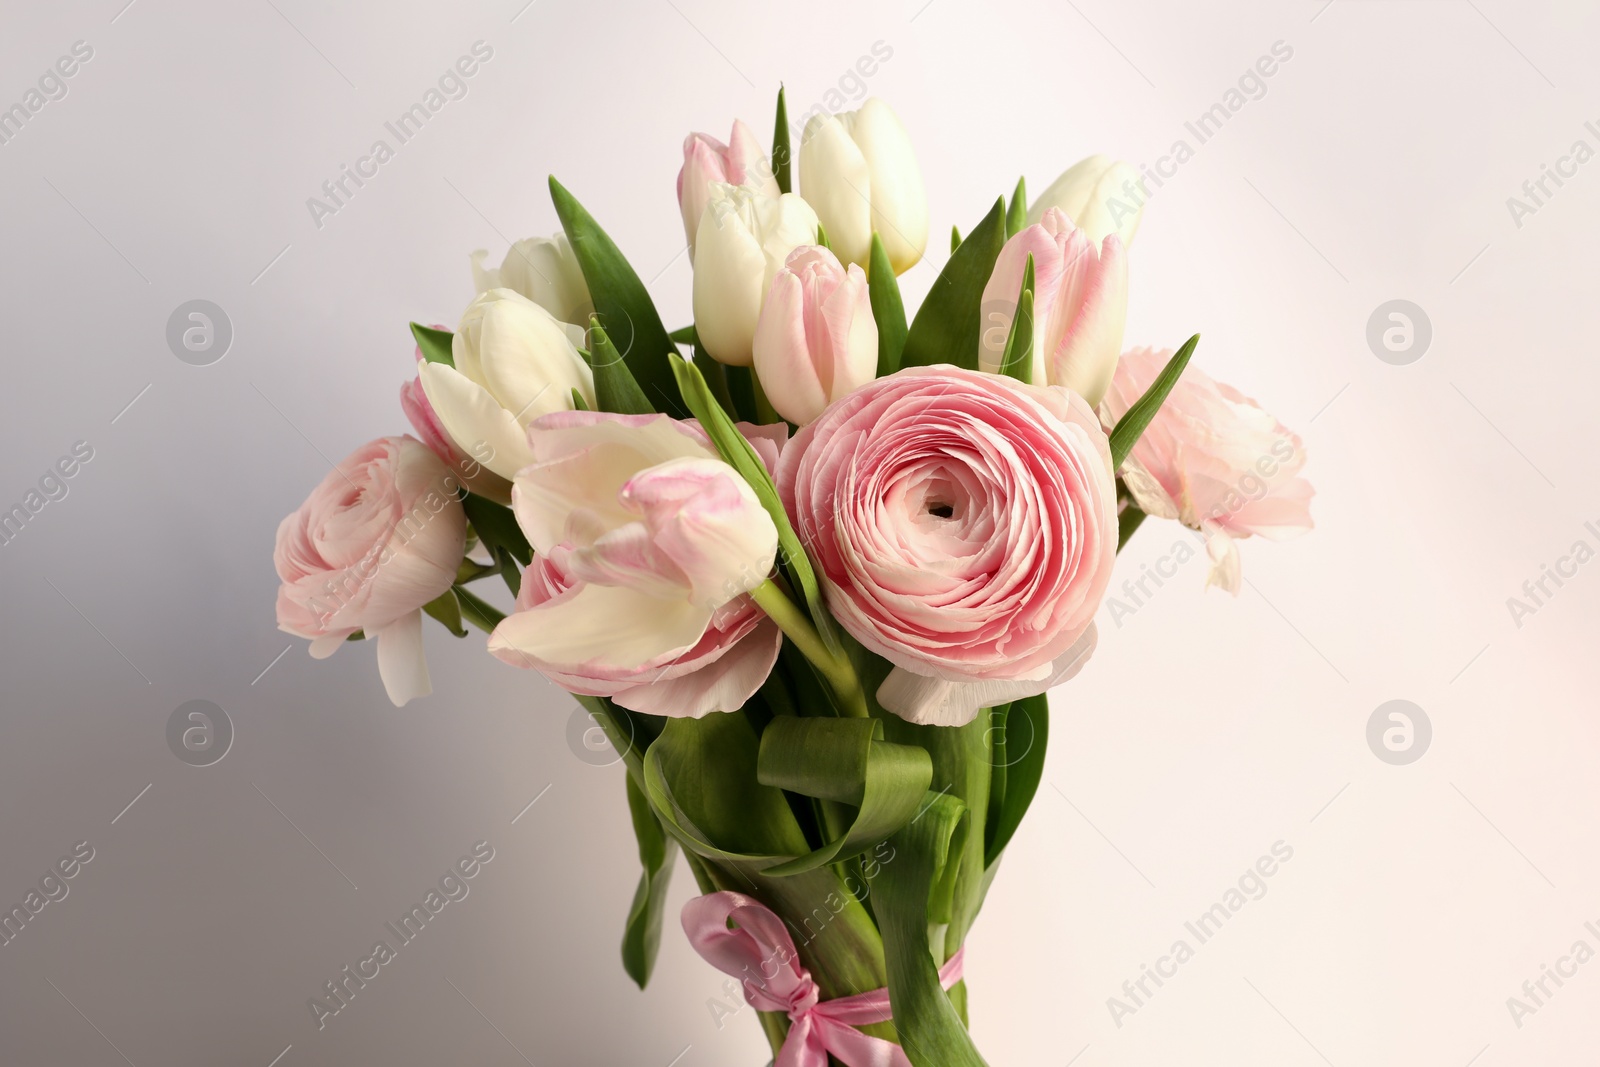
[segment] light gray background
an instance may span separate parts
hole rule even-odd
[[[712,1022],[721,976],[691,954],[674,921],[693,884],[680,868],[656,981],[641,995],[623,977],[615,947],[637,873],[618,767],[589,767],[567,747],[569,697],[436,630],[427,637],[437,695],[398,711],[387,705],[366,645],[318,663],[273,627],[272,531],[329,467],[364,439],[406,429],[395,396],[411,365],[407,320],[454,322],[471,291],[466,252],[555,228],[543,181],[554,171],[619,239],[674,327],[688,320],[690,274],[671,186],[686,131],[725,133],[738,115],[766,136],[780,78],[803,113],[879,40],[894,51],[868,85],[902,114],[925,168],[936,238],[903,285],[918,298],[936,273],[952,222],[966,230],[1024,172],[1035,190],[1092,150],[1150,163],[1279,39],[1294,56],[1152,201],[1133,252],[1129,342],[1171,344],[1201,330],[1200,365],[1257,397],[1307,438],[1318,530],[1298,543],[1244,545],[1244,594],[1203,593],[1196,561],[1119,627],[1103,612],[1101,650],[1080,679],[1056,693],[1047,779],[969,943],[973,1030],[994,1064],[1491,1065],[1592,1062],[1600,962],[1590,962],[1519,1028],[1505,1002],[1600,920],[1596,825],[1595,621],[1600,565],[1588,565],[1519,629],[1505,602],[1600,519],[1594,439],[1597,161],[1517,228],[1504,202],[1600,119],[1595,6],[1480,0],[965,3],[738,5],[711,0],[392,2],[114,0],[7,3],[0,40],[0,101],[9,106],[77,39],[95,56],[0,155],[0,289],[5,329],[0,504],[9,507],[78,439],[96,456],[0,556],[5,621],[0,735],[0,899],[9,907],[77,840],[97,856],[0,957],[0,1060],[7,1064],[617,1064],[752,1067],[766,1057],[752,1017]],[[305,1003],[480,837],[497,851],[470,891],[320,1033]],[[304,203],[481,38],[495,56],[427,128],[319,230]],[[1294,858],[1136,1014],[1115,1025],[1106,1004],[1280,838]],[[171,710],[192,698],[222,704],[238,733],[224,761],[195,769],[169,753],[162,733]],[[168,313],[193,297],[224,306],[237,336],[219,364],[185,366],[165,346]],[[1363,339],[1371,310],[1396,297],[1418,302],[1433,321],[1433,347],[1409,367],[1380,363]],[[1435,738],[1420,762],[1390,767],[1365,746],[1368,715],[1394,697],[1426,708]],[[1152,522],[1119,561],[1119,582],[1172,551],[1182,532]]]

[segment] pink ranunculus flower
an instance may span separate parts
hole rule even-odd
[[[780,193],[771,165],[755,135],[743,121],[735,120],[728,145],[704,133],[692,133],[684,140],[683,151],[684,161],[677,178],[677,194],[692,263],[697,232],[710,195],[709,184],[715,182],[742,185],[775,199]]]
[[[460,483],[440,459],[423,444],[405,435],[377,439],[360,447],[330,472],[297,511],[285,518],[278,527],[273,562],[281,582],[276,605],[279,629],[312,641],[310,653],[318,659],[330,656],[355,631],[377,640],[379,669],[388,695],[396,707],[431,691],[421,638],[421,608],[451,587],[464,552],[467,521],[457,493]]]
[[[513,510],[538,559],[525,575],[515,612],[498,625],[489,641],[490,652],[510,664],[538,669],[573,692],[610,697],[626,708],[652,714],[693,717],[741,708],[769,675],[781,644],[781,633],[746,594],[768,578],[775,561],[778,531],[738,471],[720,460],[699,426],[660,415],[628,415],[575,411],[542,416],[528,428],[534,460],[514,481]],[[769,468],[775,466],[786,429],[740,426]]]
[[[505,504],[510,501],[510,483],[464,452],[450,437],[428,399],[420,378],[420,368],[423,358],[419,345],[414,352],[419,374],[401,386],[400,397],[401,408],[420,440],[454,472],[471,492]]]
[[[1279,541],[1307,532],[1313,527],[1309,506],[1315,489],[1300,474],[1307,457],[1301,439],[1251,399],[1226,384],[1215,381],[1190,364],[1119,472],[1138,506],[1152,516],[1175,519],[1204,535],[1211,566],[1207,581],[1236,594],[1241,586],[1240,560],[1235,540],[1257,534]],[[1100,412],[1104,425],[1110,428],[1149,387],[1173,355],[1172,350],[1141,348],[1125,352]]]
[[[1127,305],[1128,267],[1121,238],[1113,232],[1097,247],[1060,209],[1047,209],[1041,222],[1024,228],[1005,243],[982,295],[984,319],[980,343],[980,367],[992,373],[1000,368],[1029,254],[1035,265],[1032,382],[1068,387],[1096,406],[1109,387],[1121,350]]]
[[[828,248],[805,244],[795,249],[775,276],[757,322],[753,344],[754,367],[773,408],[787,420],[801,426],[815,419],[827,406],[876,376],[879,334],[872,314],[865,271],[853,263],[846,268]]]
[[[1109,581],[1116,548],[1116,500],[1107,437],[1083,398],[1063,388],[1029,386],[1005,377],[943,366],[909,368],[874,381],[839,401],[799,432],[782,454],[777,481],[780,494],[822,576],[828,605],[839,622],[861,643],[896,666],[877,694],[884,707],[914,722],[957,725],[970,721],[981,708],[1041,692],[1081,668],[1094,644],[1093,617]]]

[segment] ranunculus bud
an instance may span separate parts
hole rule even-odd
[[[818,218],[807,202],[794,193],[772,198],[741,186],[712,182],[710,196],[699,222],[692,294],[695,326],[699,341],[713,358],[728,365],[749,366],[752,361],[752,345],[759,313],[774,276],[796,246],[816,241]]]
[[[845,268],[829,249],[808,244],[795,250],[774,278],[757,325],[753,346],[755,368],[765,393],[779,415],[800,426],[813,420],[831,403],[875,377],[878,353],[878,331],[872,314],[865,271],[854,263]]]
[[[593,374],[574,345],[567,329],[548,310],[509,289],[499,288],[480,295],[465,311],[452,342],[453,367],[442,363],[424,362],[420,371],[424,391],[440,421],[457,446],[503,478],[510,479],[532,460],[524,429],[541,414],[572,409],[575,388],[590,406],[594,405]]]
[[[1214,380],[1190,364],[1124,463],[1120,474],[1138,506],[1151,516],[1175,519],[1204,535],[1211,565],[1206,582],[1237,594],[1241,586],[1240,558],[1234,541],[1258,534],[1272,540],[1289,539],[1313,528],[1309,507],[1315,489],[1299,474],[1307,459],[1302,440],[1252,400],[1226,384]],[[1105,426],[1112,427],[1148,389],[1173,355],[1172,351],[1141,348],[1125,352],[1099,412]]]
[[[980,367],[994,373],[1001,364],[1029,254],[1035,264],[1032,383],[1069,387],[1095,406],[1106,393],[1117,365],[1125,325],[1128,281],[1127,264],[1120,238],[1111,233],[1098,248],[1060,209],[1046,211],[1042,222],[1027,227],[1006,241],[982,296],[986,318],[980,340]]]
[[[462,483],[426,446],[407,436],[381,438],[361,446],[326,476],[306,501],[278,526],[273,563],[282,584],[276,601],[279,629],[312,641],[310,653],[318,659],[329,656],[357,631],[377,640],[379,670],[390,700],[397,706],[432,692],[421,642],[421,607],[450,589],[464,554],[467,519],[457,494]]]
[[[774,198],[781,194],[769,160],[749,127],[742,120],[735,120],[728,145],[703,133],[690,133],[683,145],[684,161],[677,178],[677,194],[692,264],[700,220],[710,196],[710,183],[717,182],[746,186],[754,192]]]
[[[470,256],[476,290],[481,294],[497,288],[508,288],[545,308],[558,320],[586,328],[594,308],[581,268],[564,233],[558,231],[552,238],[533,237],[518,241],[509,249],[499,268],[487,268],[482,264],[488,254],[486,250],[475,250]]]
[[[537,668],[574,692],[607,696],[634,710],[679,717],[739,709],[764,681],[776,658],[782,635],[745,594],[766,580],[775,562],[777,535],[773,522],[741,475],[717,457],[699,427],[661,415],[626,415],[576,411],[543,417],[529,429],[534,461],[516,476],[514,514],[539,559],[525,576],[516,611],[495,629],[489,651],[510,664]],[[765,463],[775,464],[783,427],[740,427]]]
[[[1027,216],[1029,223],[1039,223],[1050,208],[1061,209],[1098,247],[1109,234],[1118,234],[1124,246],[1130,245],[1141,221],[1145,196],[1139,186],[1140,176],[1132,166],[1098,154],[1086,158],[1066,170],[1032,203]]]
[[[830,243],[841,259],[864,266],[869,263],[871,234],[877,230],[896,275],[909,270],[921,257],[926,246],[929,221],[927,200],[921,175],[907,133],[894,111],[878,98],[868,98],[858,111],[816,116],[806,124],[799,153],[801,192],[823,223]]]

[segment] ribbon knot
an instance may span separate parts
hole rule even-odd
[[[890,1020],[892,1013],[886,988],[824,1001],[815,980],[800,963],[795,945],[780,917],[753,898],[735,892],[719,892],[693,899],[685,906],[681,921],[692,946],[707,962],[740,981],[747,1003],[760,1011],[785,1011],[792,1025],[773,1067],[826,1067],[830,1054],[848,1067],[913,1067],[898,1044],[862,1033],[857,1027]],[[961,979],[964,950],[959,950],[940,969],[941,984],[948,989]]]

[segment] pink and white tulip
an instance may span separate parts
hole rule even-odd
[[[311,656],[326,659],[357,631],[377,640],[379,670],[389,697],[397,707],[431,692],[421,635],[421,607],[450,589],[464,553],[467,519],[456,493],[460,483],[440,459],[423,444],[407,436],[377,439],[357,449],[328,474],[302,505],[278,526],[273,562],[281,583],[276,608],[279,629],[311,641]]]
[[[1115,491],[1106,433],[1082,398],[1062,388],[1028,386],[1006,377],[941,366],[908,368],[857,389],[799,432],[783,453],[776,482],[801,539],[811,548],[833,616],[864,646],[896,665],[877,695],[884,707],[914,722],[956,725],[970,721],[982,707],[1038,693],[1076,672],[1094,646],[1093,617],[1110,578],[1117,540]]]
[[[634,416],[578,411],[544,416],[528,429],[533,462],[514,479],[513,510],[538,559],[525,575],[516,612],[499,624],[490,638],[489,651],[510,664],[538,669],[573,692],[610,697],[626,708],[654,714],[697,717],[711,712],[737,710],[759,688],[775,662],[782,635],[746,594],[769,577],[777,552],[777,528],[741,476],[717,457],[699,426],[658,415]],[[769,466],[775,465],[784,429],[740,427]]]
[[[762,195],[777,198],[780,192],[771,164],[755,135],[742,120],[735,120],[729,142],[725,144],[710,135],[696,132],[686,137],[683,147],[684,161],[677,177],[677,194],[691,261],[693,262],[698,228],[706,205],[710,199],[710,183],[717,182],[745,186]]]
[[[989,372],[999,371],[1023,279],[1027,257],[1032,254],[1035,268],[1032,383],[1068,387],[1096,406],[1109,387],[1121,349],[1126,314],[1128,281],[1127,263],[1121,239],[1113,232],[1097,247],[1061,210],[1052,208],[1044,213],[1042,221],[1015,234],[1004,245],[983,294],[984,328],[980,338],[980,367]]]
[[[876,377],[879,335],[872,313],[865,271],[853,263],[845,268],[829,249],[807,244],[793,251],[774,278],[757,323],[753,344],[754,365],[766,395],[779,415],[800,426],[814,420],[828,405]]]
[[[1211,565],[1206,582],[1238,594],[1242,578],[1236,540],[1255,535],[1282,541],[1313,529],[1309,506],[1315,490],[1300,474],[1307,456],[1301,439],[1251,399],[1190,365],[1133,449],[1120,473],[1136,504],[1150,516],[1175,519],[1204,535]],[[1110,428],[1149,387],[1173,355],[1173,351],[1138,348],[1124,354],[1100,412],[1104,425]]]

